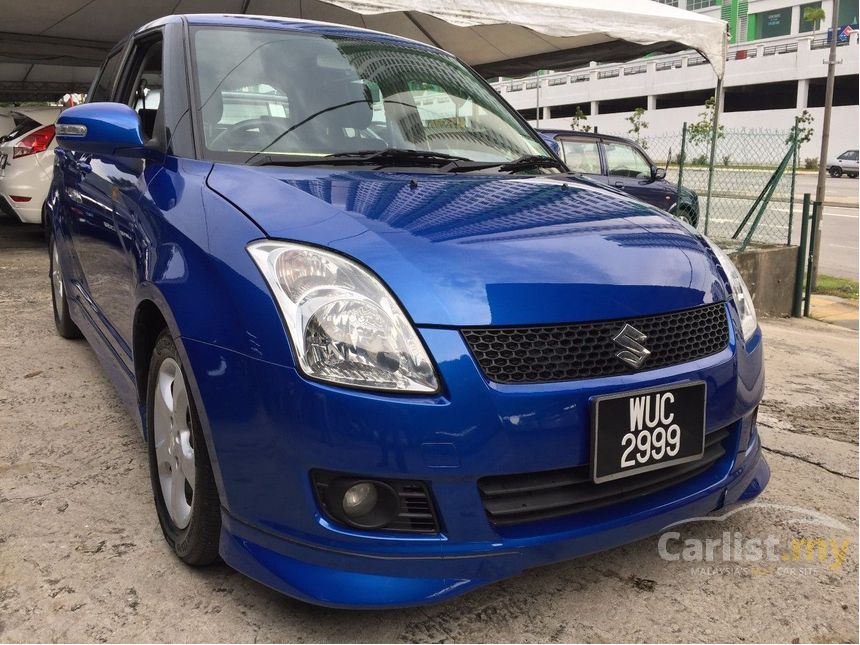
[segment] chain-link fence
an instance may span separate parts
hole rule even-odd
[[[741,244],[759,212],[760,203],[737,237],[733,236],[791,147],[790,131],[722,129],[717,141],[709,210],[707,197],[710,150],[710,132],[697,131],[685,125],[675,134],[652,136],[640,133],[639,142],[658,166],[667,168],[667,179],[696,192],[699,196],[700,210],[698,229],[725,246],[732,247]],[[750,240],[754,244],[788,244],[791,227],[800,220],[799,208],[793,204],[794,174],[793,159],[789,159],[784,172],[775,187]],[[631,138],[630,133],[616,133],[620,136]]]

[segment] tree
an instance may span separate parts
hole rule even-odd
[[[788,137],[786,143],[791,143],[795,134],[795,129],[797,132],[797,141],[799,146],[812,140],[814,129],[812,126],[814,122],[814,117],[808,110],[804,109],[800,116],[796,117],[795,124],[791,129]]]
[[[804,8],[802,18],[804,22],[813,23],[813,37],[816,31],[820,28],[821,21],[827,16],[821,7],[815,7],[809,6]]]
[[[713,130],[713,123],[715,108],[715,99],[711,95],[704,104],[705,110],[699,114],[699,121],[688,126],[688,135],[689,139],[692,144],[703,143],[709,143],[711,139]],[[717,138],[724,138],[724,125],[719,125],[717,133]]]
[[[587,115],[582,110],[580,106],[577,106],[575,114],[572,118],[570,126],[572,130],[582,132],[592,132],[592,127],[586,124]]]
[[[625,119],[632,125],[628,132],[635,141],[643,148],[647,148],[647,141],[643,140],[644,132],[650,125],[644,120],[645,109],[641,107],[635,109],[631,116],[630,116]]]

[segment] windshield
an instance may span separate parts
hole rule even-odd
[[[192,33],[205,157],[236,162],[256,162],[263,156],[276,160],[307,160],[324,164],[326,156],[397,149],[451,155],[471,161],[507,163],[530,155],[547,156],[545,148],[519,123],[491,89],[453,57],[390,40],[303,33],[282,30],[198,27]],[[548,168],[536,168],[535,172],[548,172]]]

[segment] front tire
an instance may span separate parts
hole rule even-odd
[[[155,504],[160,524],[165,538],[179,558],[189,565],[204,566],[217,560],[221,525],[220,504],[209,457],[193,397],[188,385],[177,348],[166,329],[157,339],[150,363],[147,393],[147,429],[150,472]]]
[[[51,236],[49,240],[49,274],[51,282],[52,301],[55,327],[60,336],[67,339],[77,339],[82,337],[80,330],[70,317],[66,288],[55,237]]]
[[[693,228],[697,228],[698,219],[689,208],[683,206],[675,209],[670,213],[675,217],[683,221]]]
[[[837,166],[834,166],[829,169],[830,176],[834,178],[838,178],[842,176],[843,172],[842,168]]]

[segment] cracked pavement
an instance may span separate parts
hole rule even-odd
[[[858,387],[858,333],[810,320],[764,320],[768,385],[759,417],[762,439],[774,475],[759,504],[737,513],[717,528],[707,521],[688,525],[685,535],[704,540],[729,530],[756,538],[775,533],[799,538],[848,540],[841,562],[810,562],[808,567],[778,569],[747,565],[706,570],[683,561],[665,561],[658,556],[656,537],[570,562],[530,571],[443,605],[385,612],[347,612],[312,607],[282,596],[221,565],[195,570],[182,565],[163,542],[152,503],[143,442],[85,341],[66,342],[55,335],[51,316],[47,253],[39,236],[0,217],[0,641],[154,641],[469,642],[659,641],[676,642],[755,641],[857,641],[858,635]],[[797,523],[802,513],[824,515],[835,529]]]

